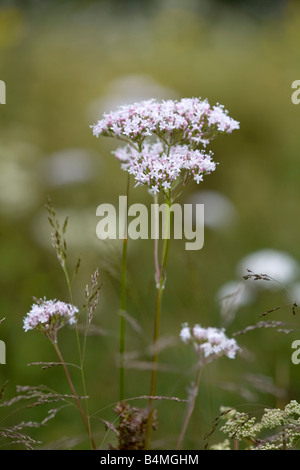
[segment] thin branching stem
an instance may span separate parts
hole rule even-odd
[[[53,344],[56,351],[61,362],[68,382],[71,390],[74,397],[81,416],[90,439],[91,445],[94,450],[98,449],[97,448],[90,429],[89,423],[81,404],[75,388],[69,373],[68,368],[65,362],[59,347],[57,343],[53,341],[52,344]]]
[[[163,292],[166,279],[166,268],[169,248],[170,238],[171,212],[168,210],[165,220],[164,237],[162,251],[161,264],[159,272],[159,278],[156,273],[156,297],[155,306],[154,325],[153,344],[152,367],[150,390],[149,396],[154,397],[156,393],[157,372],[158,364],[158,352],[159,354],[158,345],[160,322],[161,308]],[[153,398],[149,398],[149,413],[146,433],[145,448],[149,450],[153,418],[153,406],[154,402]],[[167,202],[170,209],[171,201],[169,198]],[[154,251],[157,251],[157,244],[154,244]]]
[[[202,366],[199,366],[196,378],[195,383],[191,392],[190,397],[187,413],[185,418],[183,424],[178,440],[176,448],[176,450],[179,450],[182,444],[188,425],[191,417],[194,410],[196,400],[198,393],[199,386],[201,375]]]
[[[122,256],[121,273],[121,279],[120,302],[120,343],[119,347],[120,359],[119,382],[119,395],[120,401],[123,401],[125,397],[125,366],[124,362],[125,350],[125,315],[127,306],[126,291],[126,284],[127,262],[127,223],[128,205],[129,191],[130,177],[128,174],[127,183],[127,203],[125,221],[123,240]]]
[[[64,273],[66,280],[68,288],[71,303],[74,304],[73,298],[72,285],[78,270],[80,262],[80,260],[78,260],[72,279],[70,278],[66,263],[67,257],[66,247],[67,247],[66,241],[64,236],[67,228],[68,218],[66,218],[61,231],[60,229],[60,225],[56,217],[56,214],[54,209],[50,197],[48,199],[46,207],[49,213],[49,221],[54,231],[52,235],[53,245],[56,251],[58,259]],[[85,397],[87,396],[86,389],[86,385],[83,366],[83,354],[82,356],[78,327],[76,322],[75,328],[80,367],[83,390],[83,393]],[[87,417],[87,421],[89,429],[89,434],[91,434],[89,414],[88,405],[88,401],[86,397],[85,399],[86,413]]]
[[[156,283],[159,283],[160,277],[160,269],[158,255],[158,212],[157,208],[158,202],[158,197],[156,193],[154,196],[154,206],[155,210],[154,225],[155,223],[154,230],[155,234],[154,241],[154,255],[155,275]]]
[[[75,325],[76,338],[79,358],[81,377],[83,389],[83,393],[85,397],[87,397],[87,393],[85,377],[84,373],[83,360],[83,355],[81,350],[81,346],[78,327],[77,322]],[[74,303],[73,300],[72,285],[67,268],[65,262],[62,267],[65,275],[69,291],[70,299],[72,304]],[[85,398],[85,403],[87,420],[89,431],[89,435],[91,435],[91,427],[90,423],[89,412],[88,400],[89,399]]]

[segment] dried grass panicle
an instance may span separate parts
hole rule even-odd
[[[259,317],[263,317],[280,309],[283,306],[277,306],[264,312],[259,315]],[[295,317],[296,313],[296,309],[298,306],[296,302],[292,303],[294,304],[288,304],[288,306],[292,308],[292,313]]]
[[[91,276],[91,291],[88,285],[86,285],[85,290],[85,295],[86,303],[84,304],[84,308],[86,308],[88,313],[88,324],[90,325],[93,319],[94,313],[98,304],[100,291],[103,285],[103,283],[99,284],[99,272],[98,267],[93,274]]]
[[[53,231],[51,234],[52,245],[56,252],[58,260],[61,265],[63,269],[65,269],[67,256],[66,249],[67,248],[66,241],[64,236],[66,231],[68,220],[67,216],[64,222],[61,230],[61,228],[54,209],[51,198],[49,196],[47,199],[47,204],[45,205],[49,215],[48,218],[50,224],[53,229]]]
[[[27,450],[33,450],[35,445],[40,444],[40,441],[38,441],[32,438],[26,434],[19,432],[19,428],[15,426],[11,427],[5,428],[0,428],[0,447],[1,445],[1,441],[4,440],[9,440],[8,444],[11,446],[14,445],[18,444],[22,444]],[[7,445],[7,442],[4,444]]]
[[[26,408],[30,408],[48,403],[63,401],[74,399],[74,395],[56,393],[49,389],[44,385],[37,386],[16,386],[17,395],[10,399],[4,402],[0,403],[0,407],[8,407],[13,405],[21,401],[32,401],[26,404]],[[79,399],[83,399],[88,398],[80,395]]]
[[[10,381],[6,381],[3,385],[1,389],[0,390],[0,400],[3,398],[5,390],[9,382]]]
[[[243,279],[248,280],[248,279],[252,279],[255,281],[260,280],[265,281],[274,282],[278,284],[284,289],[288,292],[289,292],[287,288],[277,279],[265,273],[254,273],[249,269],[247,269],[247,270],[249,274],[243,276]],[[281,307],[282,306],[277,306],[259,315],[261,317],[268,315],[268,314],[280,309]],[[296,309],[298,306],[296,302],[293,302],[291,306],[292,308],[292,314],[295,315],[296,313]]]
[[[45,425],[49,420],[53,418],[58,410],[48,410],[48,415],[42,422],[28,421],[22,421],[16,425],[5,427],[0,427],[0,448],[3,441],[3,446],[11,446],[20,444],[28,450],[32,450],[40,441],[35,440],[27,434],[23,433],[23,428],[38,428]],[[20,401],[38,397],[45,394],[43,392],[46,388],[43,386],[38,387],[20,386],[17,389],[17,393],[23,393],[18,395],[7,401],[0,404],[1,407],[11,406]],[[2,387],[0,391],[0,399],[2,399],[4,394],[5,389],[9,382],[6,382]],[[31,407],[27,403],[24,408]]]
[[[57,413],[65,407],[72,406],[71,401],[75,397],[72,395],[55,393],[49,389],[44,385],[34,386],[24,386],[18,385],[16,389],[17,394],[12,398],[6,401],[0,403],[0,407],[13,407],[12,413],[26,409],[35,408],[33,407],[55,403],[60,403],[62,404],[47,411],[46,415],[42,421],[22,421],[15,425],[4,427],[0,427],[0,447],[20,445],[24,446],[28,450],[32,450],[38,447],[35,446],[42,444],[41,442],[34,439],[27,434],[22,432],[24,428],[39,428],[44,426],[51,420],[56,417]],[[4,391],[8,383],[7,381],[2,387],[0,391],[0,401],[3,397]],[[78,397],[80,400],[88,397]],[[15,404],[19,404],[18,408],[14,407]],[[23,401],[23,406],[20,405]]]
[[[272,277],[265,273],[254,273],[249,269],[247,269],[247,271],[249,274],[243,276],[244,279],[247,280],[251,278],[256,281],[257,280],[270,281],[274,281],[274,279]]]
[[[218,427],[223,418],[230,413],[234,412],[235,411],[234,408],[231,408],[227,407],[229,408],[224,408],[213,420],[211,424],[211,428],[208,433],[204,434],[203,437],[203,438],[205,442],[205,450],[208,448],[209,442],[210,437],[212,436]]]
[[[62,406],[52,409],[48,410],[47,416],[45,417],[41,423],[43,426],[48,423],[48,421],[52,420],[60,410],[66,406],[68,405],[62,405]]]
[[[236,336],[246,334],[247,332],[262,328],[275,328],[278,332],[289,333],[295,330],[292,328],[286,329],[288,328],[282,328],[287,326],[288,325],[286,322],[280,321],[259,321],[257,324],[248,326],[242,330],[236,332],[232,334],[232,336]]]
[[[38,362],[33,362],[28,364],[28,366],[36,366],[40,365],[42,366],[41,369],[43,370],[55,367],[62,366],[63,366],[63,363],[61,362],[50,362],[40,361]],[[80,368],[77,364],[71,363],[64,363],[68,366],[72,366],[77,368],[80,369]]]

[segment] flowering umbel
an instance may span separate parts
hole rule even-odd
[[[76,314],[79,312],[78,308],[71,304],[60,301],[54,300],[38,299],[37,303],[33,304],[29,312],[23,321],[23,327],[25,331],[32,330],[38,331],[44,334],[52,341],[56,343],[58,330],[67,324],[71,325],[77,322]]]
[[[186,344],[191,344],[201,358],[206,362],[218,357],[226,356],[231,359],[235,358],[236,354],[240,349],[235,339],[229,339],[226,335],[223,329],[219,329],[212,327],[204,328],[199,325],[196,325],[191,329],[187,323],[183,323],[180,335],[181,340]]]
[[[154,194],[161,192],[169,199],[174,200],[189,181],[201,182],[205,174],[209,174],[216,169],[216,164],[212,159],[213,153],[204,151],[207,145],[217,134],[230,133],[235,129],[239,129],[239,123],[230,117],[221,104],[211,107],[208,101],[197,98],[185,98],[178,101],[170,100],[159,102],[153,99],[130,105],[121,106],[114,112],[107,114],[93,126],[93,134],[98,137],[100,135],[114,137],[125,142],[125,146],[117,149],[114,154],[122,163],[122,168],[134,176],[137,185],[142,184],[147,185]]]

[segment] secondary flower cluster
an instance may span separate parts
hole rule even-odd
[[[100,135],[114,137],[126,142],[128,146],[119,149],[114,153],[123,163],[122,168],[133,174],[138,184],[145,184],[155,193],[159,191],[169,194],[172,185],[182,175],[185,185],[188,178],[197,182],[202,181],[203,175],[215,170],[216,164],[211,160],[212,152],[206,154],[203,150],[213,137],[221,133],[230,133],[235,129],[239,129],[239,123],[230,117],[222,105],[218,105],[211,107],[208,101],[197,98],[186,98],[178,101],[170,100],[159,102],[152,100],[121,106],[114,112],[107,114],[93,126],[93,134],[98,137]],[[145,141],[151,137],[151,142]]]
[[[128,144],[122,148],[117,149],[114,153],[117,158],[122,162],[121,168],[126,170],[135,177],[137,184],[144,184],[149,186],[151,192],[155,194],[160,191],[166,192],[171,186],[181,175],[194,180],[198,183],[203,180],[203,175],[208,174],[216,169],[216,165],[212,160],[212,153],[205,154],[203,150],[192,150],[186,145],[178,145],[171,147],[168,152],[165,151],[164,146],[159,140],[154,144],[145,144],[140,152]]]
[[[236,339],[229,339],[225,334],[223,329],[219,329],[212,327],[204,328],[199,325],[195,325],[191,330],[187,323],[183,323],[180,335],[181,340],[186,344],[192,345],[196,351],[206,359],[212,359],[218,357],[225,356],[231,359],[235,358],[236,354],[240,349],[235,340]]]
[[[23,327],[25,331],[34,330],[41,332],[51,339],[51,340],[56,342],[58,328],[59,329],[67,324],[73,324],[77,322],[76,314],[79,312],[78,308],[71,304],[60,301],[54,300],[39,299],[38,302],[32,305],[31,309],[23,321]]]

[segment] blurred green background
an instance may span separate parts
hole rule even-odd
[[[45,339],[36,333],[22,331],[22,320],[32,304],[32,296],[69,300],[67,286],[51,245],[50,230],[44,205],[49,194],[61,221],[68,214],[70,219],[67,234],[69,267],[73,269],[79,255],[83,260],[74,286],[75,304],[81,306],[88,277],[99,267],[102,290],[94,321],[104,334],[88,337],[86,372],[91,414],[99,411],[92,422],[97,442],[105,449],[114,439],[110,432],[107,436],[101,419],[115,420],[112,409],[118,398],[118,372],[117,368],[121,242],[103,242],[96,238],[96,207],[103,202],[117,203],[119,195],[125,194],[127,176],[110,153],[119,144],[109,139],[93,137],[89,126],[118,105],[152,97],[160,99],[199,96],[225,105],[232,117],[240,121],[241,130],[215,140],[211,147],[219,164],[216,172],[199,185],[190,186],[179,201],[198,200],[216,194],[219,198],[206,213],[213,221],[206,226],[204,248],[197,252],[184,250],[184,242],[172,241],[161,323],[161,335],[168,344],[159,358],[164,367],[158,377],[158,395],[186,398],[186,388],[194,378],[195,353],[177,340],[182,322],[200,323],[204,326],[226,326],[229,334],[257,322],[259,314],[277,305],[284,306],[265,319],[288,321],[296,330],[287,336],[272,329],[259,329],[237,339],[247,352],[235,360],[221,359],[205,369],[195,412],[186,435],[185,449],[200,449],[204,447],[203,434],[209,431],[221,404],[259,413],[266,406],[281,406],[291,399],[299,400],[299,367],[291,362],[291,342],[300,338],[298,317],[291,314],[290,302],[297,298],[297,276],[293,280],[293,296],[287,297],[285,289],[258,289],[254,298],[239,307],[230,321],[222,316],[217,291],[229,281],[243,281],[236,267],[242,258],[256,250],[271,249],[286,253],[300,263],[300,188],[300,107],[291,103],[292,82],[300,78],[300,4],[292,1],[124,1],[44,1],[0,2],[0,79],[6,83],[6,104],[0,108],[0,213],[1,217],[0,270],[0,320],[0,337],[7,345],[7,365],[0,365],[0,386],[9,379],[5,399],[15,396],[15,385],[37,385],[43,383],[60,392],[69,393],[63,372],[55,368],[46,370],[26,364],[38,361],[56,361],[55,352]],[[127,326],[126,348],[129,353],[126,392],[128,398],[149,393],[150,372],[142,365],[149,360],[155,295],[152,241],[129,242],[128,314],[139,324],[139,329]],[[60,439],[80,437],[77,448],[88,447],[77,410],[66,408],[44,427],[32,431],[32,435],[46,445],[62,446]],[[185,404],[161,400],[158,404],[158,429],[153,435],[153,447],[172,449],[176,442],[185,412]],[[23,420],[42,420],[51,406],[22,410],[11,415],[11,408],[0,408],[1,426],[16,424]],[[78,361],[75,332],[66,328],[60,332],[61,345],[66,361]],[[150,204],[152,200],[144,188],[131,189],[130,201]],[[72,369],[74,381],[81,393],[80,376]],[[210,444],[224,438],[217,432],[211,439]],[[131,402],[142,407],[146,401]]]

